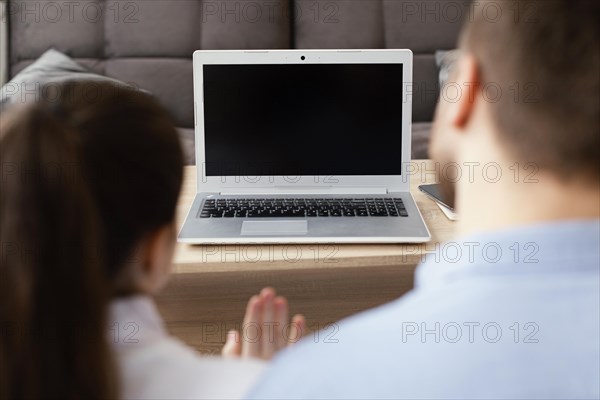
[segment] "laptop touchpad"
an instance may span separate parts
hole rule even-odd
[[[305,235],[308,233],[307,220],[301,220],[299,221],[244,221],[242,225],[241,235],[255,236],[270,235],[276,235],[280,236],[285,235]]]

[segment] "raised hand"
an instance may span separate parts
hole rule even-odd
[[[278,296],[273,288],[267,287],[262,290],[260,294],[252,296],[248,302],[241,333],[235,330],[229,331],[226,342],[222,350],[222,356],[231,358],[240,357],[251,357],[269,360],[280,350],[300,340],[306,329],[306,322],[304,316],[297,314],[289,321],[289,309],[287,301],[284,297]]]

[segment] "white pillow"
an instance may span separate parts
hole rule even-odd
[[[456,66],[457,61],[460,55],[460,50],[455,50],[446,51],[438,50],[435,54],[436,63],[439,69],[440,69],[439,78],[440,87],[443,87],[448,81],[453,71]]]
[[[121,81],[93,73],[88,70],[63,53],[54,49],[49,49],[32,64],[28,66],[3,86],[0,90],[0,106],[5,106],[9,104],[24,103],[35,101],[43,92],[41,91],[42,87],[52,84],[61,84],[70,81],[78,81],[83,80],[101,82],[111,82],[118,85],[131,86]]]

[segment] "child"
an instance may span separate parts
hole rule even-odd
[[[10,118],[25,126],[36,112],[53,123],[39,124],[31,141],[52,141],[54,131],[63,130],[71,133],[70,139],[80,179],[76,184],[92,198],[93,211],[73,209],[69,219],[84,221],[86,213],[97,214],[100,224],[98,241],[106,286],[114,297],[106,319],[95,319],[109,325],[108,337],[119,372],[119,393],[122,398],[233,398],[242,396],[263,368],[261,359],[268,359],[287,344],[288,308],[285,299],[276,295],[273,289],[267,288],[250,298],[244,323],[275,324],[275,340],[269,340],[269,335],[261,335],[261,341],[247,344],[236,332],[229,332],[223,359],[203,358],[168,334],[151,298],[167,284],[176,239],[175,210],[183,176],[183,158],[176,130],[167,114],[154,98],[144,93],[111,84],[87,83],[68,83],[61,87],[59,96],[53,96],[52,100],[42,99]],[[11,376],[15,363],[7,362],[0,371],[0,379],[27,381],[27,375]],[[52,238],[60,249],[64,240],[74,237],[84,244],[93,242],[92,237],[74,231],[62,238]],[[303,317],[295,316],[289,337],[297,338],[305,325]],[[29,209],[4,207],[1,222],[11,213],[25,219]],[[80,281],[67,274],[71,286],[84,290]],[[53,229],[42,225],[43,220],[31,222],[42,231]],[[35,212],[42,214],[51,211],[39,200],[41,208]],[[80,260],[77,267],[94,269]],[[39,261],[49,269],[54,261]],[[237,360],[238,357],[254,357],[254,360]],[[68,298],[70,293],[63,289],[60,293]],[[57,217],[54,224],[60,226],[62,219]],[[63,310],[54,310],[53,319]],[[10,137],[18,137],[17,133],[10,132]],[[69,197],[68,204],[77,202]],[[66,286],[65,281],[56,287]]]

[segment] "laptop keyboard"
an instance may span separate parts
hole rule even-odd
[[[321,217],[409,217],[403,202],[400,198],[309,198],[305,199],[297,198],[245,198],[241,199],[206,199],[199,214],[199,218],[260,218]]]

